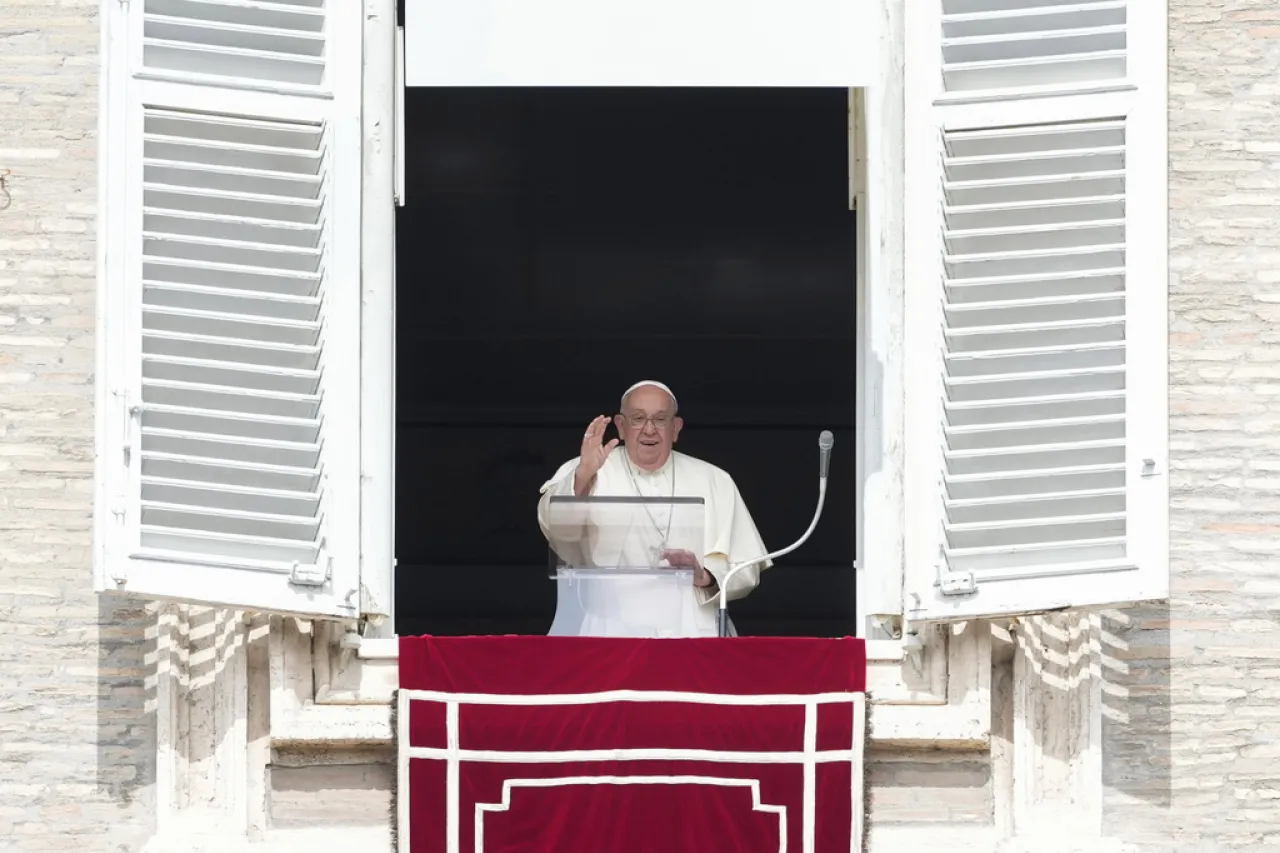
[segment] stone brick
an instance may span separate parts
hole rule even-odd
[[[72,5],[51,0],[6,0],[0,9],[0,168],[10,170],[11,205],[0,213],[0,517],[0,656],[4,669],[0,711],[0,849],[7,851],[134,851],[151,834],[154,731],[146,708],[142,661],[145,616],[136,608],[99,601],[92,591],[89,557],[92,549],[93,348],[99,27],[96,1]]]
[[[1280,624],[1273,615],[1280,600],[1280,554],[1275,547],[1280,439],[1273,424],[1278,383],[1270,368],[1280,357],[1272,316],[1259,310],[1280,298],[1269,286],[1280,282],[1280,260],[1271,249],[1280,219],[1280,197],[1273,191],[1280,168],[1280,116],[1274,108],[1276,70],[1280,67],[1279,15],[1273,3],[1245,0],[1170,0],[1170,277],[1171,535],[1172,598],[1167,607],[1143,607],[1122,634],[1149,625],[1167,629],[1165,650],[1153,652],[1149,663],[1165,673],[1157,691],[1134,695],[1132,676],[1108,672],[1114,706],[1129,711],[1128,720],[1104,718],[1104,773],[1129,780],[1109,785],[1104,795],[1107,832],[1133,841],[1172,836],[1174,850],[1210,853],[1273,849],[1280,832],[1280,807],[1273,800],[1276,755],[1270,745],[1280,713],[1268,687],[1278,673],[1273,633]],[[1139,729],[1132,711],[1141,703],[1162,725]],[[1150,758],[1135,764],[1130,756],[1146,753]]]
[[[1200,853],[1275,849],[1280,842],[1280,722],[1279,579],[1280,365],[1280,154],[1280,13],[1272,0],[1170,0],[1170,211],[1171,601],[1132,609],[1106,623],[1117,647],[1108,650],[1103,731],[1106,832],[1137,842],[1171,836],[1176,850]],[[97,599],[91,591],[96,172],[98,0],[4,0],[0,10],[0,168],[10,169],[11,206],[0,212],[0,615],[7,628],[0,637],[4,685],[0,699],[0,851],[136,851],[152,831],[155,730],[145,681],[148,617],[136,604]],[[873,817],[887,823],[988,823],[994,795],[988,755],[892,754],[872,755]],[[309,821],[316,803],[304,797],[294,804]]]

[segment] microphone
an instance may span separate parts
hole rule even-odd
[[[804,544],[814,531],[823,510],[828,483],[828,472],[831,453],[835,438],[830,430],[823,430],[819,437],[820,465],[819,495],[815,513],[808,528],[797,541],[785,548],[750,560],[732,565],[726,574],[720,589],[716,594],[720,597],[717,618],[717,633],[719,637],[727,637],[729,633],[729,620],[727,608],[727,589],[729,580],[742,569],[788,554]]]

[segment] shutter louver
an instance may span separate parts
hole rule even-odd
[[[946,133],[944,172],[945,529],[948,565],[957,570],[1124,559],[1124,519],[1124,160],[1123,127],[1112,122]]]
[[[1014,90],[1045,85],[1055,86],[1124,79],[1126,75],[1126,0],[942,0],[942,73],[945,92],[967,93],[985,90]]]
[[[151,110],[144,118],[143,317],[141,547],[185,554],[307,563],[318,562],[322,491],[322,330],[319,316],[324,265],[322,206],[324,131],[317,124],[275,123]]]
[[[107,286],[119,299],[106,318],[114,357],[104,375],[116,413],[102,420],[107,449],[116,441],[124,453],[104,456],[112,525],[105,532],[99,588],[249,609],[355,618],[359,613],[359,430],[361,6],[314,0],[143,0],[110,10],[111,43],[129,47],[107,75],[118,118],[104,168],[120,176],[104,219],[109,254],[120,247]]]
[[[1167,595],[1167,572],[1151,525],[1166,485],[1147,478],[1163,452],[1163,405],[1152,392],[1163,385],[1163,339],[1152,334],[1163,320],[1166,258],[1163,242],[1133,243],[1139,214],[1165,216],[1163,137],[1163,101],[1153,102],[1155,120],[1143,114],[1136,90],[1134,71],[1164,58],[1134,52],[1132,5],[1114,0],[928,0],[908,7],[908,114],[907,347],[918,369],[910,369],[908,408],[917,440],[908,458],[908,615],[918,620],[961,618],[1140,600]]]
[[[319,86],[325,77],[325,0],[146,0],[143,27],[143,67],[149,71],[220,78],[232,84],[252,80],[259,84],[293,84],[303,86]]]

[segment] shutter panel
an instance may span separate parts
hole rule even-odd
[[[924,0],[907,5],[906,156],[906,340],[908,364],[907,526],[907,617],[917,620],[958,619],[1130,602],[1167,597],[1166,206],[1164,3],[1042,0]]]
[[[224,0],[143,0],[107,8],[107,128],[104,134],[106,268],[103,275],[104,411],[100,433],[100,491],[98,577],[99,589],[262,610],[349,617],[359,615],[359,494],[360,80],[361,20],[359,4],[327,4],[322,0],[231,2]]]

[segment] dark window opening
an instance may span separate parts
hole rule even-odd
[[[595,415],[617,413],[620,392],[639,378],[665,381],[677,392],[686,426],[676,448],[721,466],[734,477],[770,549],[784,547],[805,530],[816,504],[817,433],[831,428],[837,441],[824,517],[810,542],[766,572],[756,592],[730,606],[741,634],[838,635],[854,633],[855,230],[848,204],[847,95],[844,90],[750,89],[412,89],[406,93],[407,204],[397,218],[396,622],[399,634],[545,634],[554,614],[555,586],[546,576],[546,545],[535,522],[538,487],[576,453],[584,425]]]

